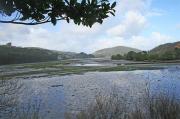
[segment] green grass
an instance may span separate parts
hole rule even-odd
[[[95,97],[95,99],[94,103],[90,104],[87,108],[75,114],[70,112],[65,114],[65,119],[180,119],[180,101],[177,97],[168,95],[169,94],[156,94],[152,95],[144,93],[143,97],[136,99],[132,100],[132,102],[129,102],[125,99],[128,97],[124,96],[121,96],[119,93],[109,92],[112,93],[106,96],[100,94]],[[130,103],[134,102],[133,103],[133,104]]]
[[[13,73],[9,74],[5,74],[1,73],[0,76],[1,77],[6,78],[10,79],[8,78],[22,77],[26,77],[30,75],[47,74],[44,76],[49,76],[58,75],[62,76],[63,75],[75,74],[79,74],[87,72],[92,72],[97,71],[102,72],[119,71],[125,71],[142,70],[153,70],[162,68],[161,66],[152,64],[150,65],[142,65],[138,64],[136,65],[132,64],[134,65],[112,66],[103,66],[99,67],[99,66],[94,67],[82,66],[67,66],[67,64],[70,64],[70,61],[68,61],[64,60],[65,61],[42,62],[40,63],[30,63],[26,64],[10,65],[6,66],[5,68],[13,69],[15,70],[19,68],[24,70],[25,71],[29,69],[32,69],[29,71],[25,72]]]
[[[25,67],[23,68],[31,68],[35,69],[48,68],[57,68],[65,65],[70,64],[70,62],[65,60],[63,61],[59,61],[45,62],[38,63],[28,64],[23,64],[21,65]]]

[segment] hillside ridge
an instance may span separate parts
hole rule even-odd
[[[122,55],[126,54],[131,51],[138,52],[142,51],[138,49],[125,46],[114,46],[116,47],[106,48],[102,49],[95,52],[92,54],[96,57],[105,57],[109,58],[113,55],[121,54]]]
[[[166,52],[170,52],[174,51],[175,48],[180,48],[180,41],[172,43],[167,43],[160,45],[156,47],[151,50],[150,51],[151,54],[164,54]]]

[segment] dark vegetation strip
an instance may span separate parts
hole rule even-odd
[[[11,64],[26,63],[41,62],[48,61],[52,61],[57,60],[58,55],[55,53],[49,50],[40,49],[34,48],[25,48],[10,46],[6,46],[6,45],[4,46],[0,46],[0,65]]]
[[[144,51],[136,53],[137,52],[131,51],[124,55],[116,54],[118,55],[113,55],[111,58],[111,59],[116,60],[120,60],[124,59],[126,60],[141,61],[159,62],[172,62],[170,61],[174,60],[179,62],[180,58],[180,48],[175,48],[172,50],[160,53],[156,53],[148,52]]]
[[[92,72],[97,71],[102,72],[119,71],[125,71],[142,70],[152,70],[161,69],[164,67],[154,66],[150,66],[152,65],[146,66],[135,66],[131,65],[123,66],[115,66],[111,67],[107,66],[101,67],[96,67],[74,66],[70,66],[54,65],[46,64],[48,65],[41,64],[43,65],[36,64],[38,65],[26,65],[24,66],[24,70],[26,70],[26,68],[30,68],[34,71],[21,72],[19,73],[12,73],[8,74],[4,73],[5,74],[1,73],[0,77],[7,78],[23,77],[32,77],[31,75],[45,74],[44,75],[45,76],[43,77],[57,75],[63,76],[61,75],[78,74],[79,74],[87,72]],[[39,75],[41,78],[43,75]],[[36,77],[38,77],[39,76],[35,76]]]
[[[168,95],[163,93],[152,95],[146,93],[142,98],[137,99],[133,100],[133,104],[126,101],[126,97],[122,97],[117,94],[112,92],[112,94],[105,96],[100,94],[96,97],[95,102],[91,104],[88,108],[76,114],[70,113],[65,114],[65,119],[180,119],[180,101],[176,96]]]

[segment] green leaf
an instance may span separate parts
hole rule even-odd
[[[86,0],[82,0],[81,3],[81,5],[85,5],[86,4]]]
[[[72,5],[76,4],[77,0],[70,0],[70,5]]]
[[[102,19],[98,19],[97,22],[101,24],[103,23],[103,20]]]
[[[14,17],[13,13],[19,12],[20,16],[22,16],[15,21],[26,23],[30,23],[33,21],[35,24],[36,22],[40,23],[45,20],[47,20],[46,18],[50,17],[50,20],[54,26],[56,24],[57,20],[66,17],[69,19],[66,19],[67,23],[71,22],[70,21],[70,20],[75,21],[75,24],[82,24],[86,26],[91,26],[97,22],[102,23],[103,20],[108,17],[109,14],[115,15],[115,12],[114,7],[116,6],[116,2],[108,2],[112,0],[0,0],[0,13],[5,15],[4,21],[5,19],[6,21],[6,17],[11,20],[12,18],[12,21],[15,16]]]
[[[114,12],[109,11],[111,12],[110,13],[114,16],[115,16]]]
[[[70,21],[68,17],[66,20],[69,24]]]
[[[70,5],[69,1],[67,0],[64,1],[69,5]]]
[[[92,6],[94,3],[96,5],[97,4],[97,0],[92,0],[91,2]]]
[[[88,0],[88,4],[91,4],[91,2],[92,1]]]
[[[57,21],[55,17],[52,17],[51,20],[52,24],[55,25],[56,25]]]
[[[111,8],[114,8],[116,6],[116,2],[114,2],[111,6]]]

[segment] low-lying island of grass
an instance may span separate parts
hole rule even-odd
[[[73,63],[67,60],[62,60],[64,61],[53,61],[49,62],[33,63],[21,64],[13,65],[1,66],[0,69],[0,77],[3,78],[7,78],[24,77],[22,78],[31,77],[33,74],[33,77],[43,77],[57,75],[63,76],[61,75],[78,74],[88,72],[93,72],[97,71],[101,72],[120,71],[124,71],[143,70],[152,70],[165,68],[165,66],[170,65],[172,65],[172,63],[157,63],[150,64],[152,63],[146,64],[143,63],[139,64],[140,63],[134,64],[136,63],[130,64],[120,65],[104,66],[73,66],[69,64]]]

